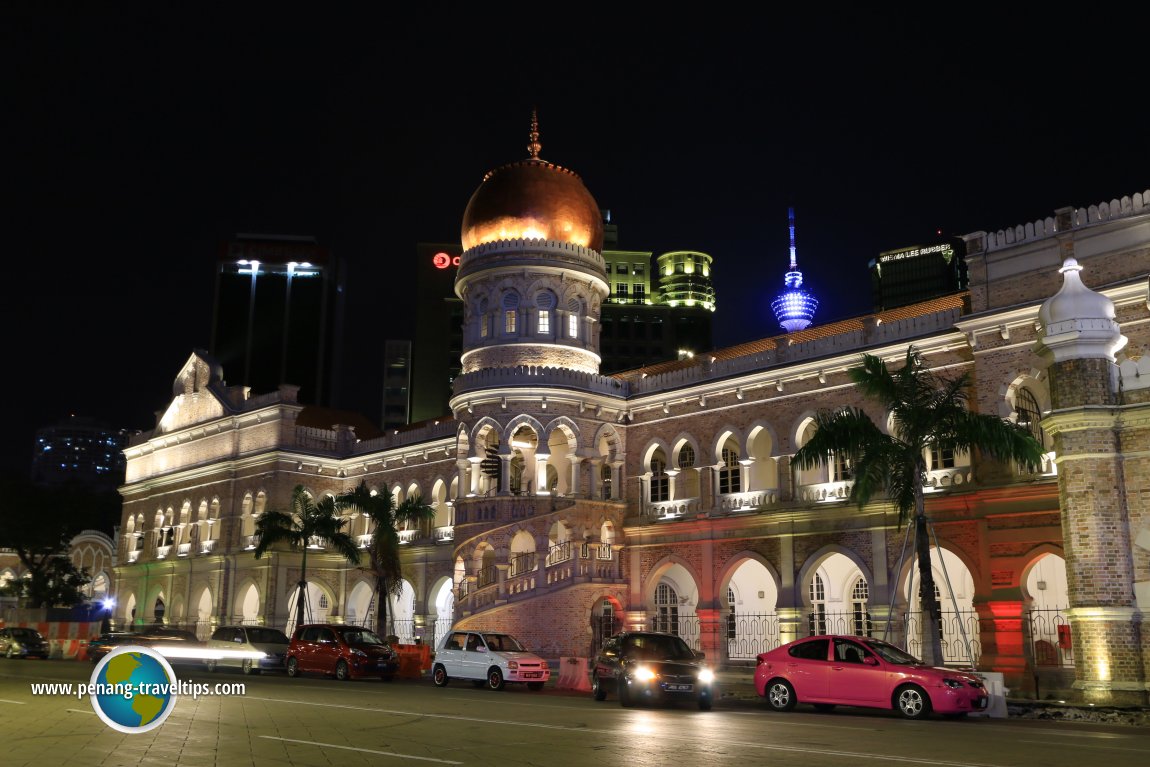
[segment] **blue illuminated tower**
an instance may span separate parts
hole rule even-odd
[[[810,325],[819,302],[810,291],[803,287],[803,277],[797,266],[796,255],[794,215],[793,208],[788,208],[790,240],[790,268],[785,277],[785,290],[772,303],[772,308],[779,323],[788,332],[800,331]]]

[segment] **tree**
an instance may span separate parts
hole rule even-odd
[[[339,516],[340,507],[332,497],[326,496],[316,503],[303,485],[297,485],[292,492],[290,512],[269,511],[260,516],[256,523],[257,544],[253,553],[257,559],[277,544],[287,542],[293,550],[302,551],[296,606],[295,626],[305,623],[304,612],[307,595],[306,566],[309,546],[315,542],[326,543],[353,564],[359,564],[360,554],[353,538],[343,530],[348,521]]]
[[[401,594],[402,570],[398,529],[405,523],[433,519],[435,510],[423,501],[421,496],[413,495],[396,506],[390,493],[374,494],[362,481],[355,489],[340,496],[337,501],[343,508],[356,508],[373,522],[372,540],[368,548],[370,571],[376,578],[377,628],[380,633],[386,633],[387,617],[387,605],[389,598]]]
[[[17,594],[28,607],[72,607],[83,603],[86,598],[80,589],[88,582],[86,573],[74,569],[68,556],[72,538],[86,528],[105,529],[118,510],[118,495],[96,492],[78,485],[44,486],[18,476],[5,476],[0,482],[0,491],[7,507],[0,515],[0,547],[11,548],[25,569],[25,576],[18,585]]]
[[[930,548],[923,492],[927,469],[926,456],[930,450],[982,453],[996,460],[1035,464],[1041,462],[1042,448],[1027,429],[996,416],[973,413],[966,406],[971,383],[968,373],[949,378],[927,370],[919,352],[912,346],[907,349],[905,363],[899,370],[891,371],[880,357],[864,353],[861,366],[847,373],[864,395],[878,402],[892,416],[891,433],[886,435],[859,407],[820,411],[815,417],[815,434],[794,455],[793,462],[804,470],[830,462],[836,455],[850,458],[855,478],[849,499],[862,508],[882,490],[899,512],[899,528],[913,514],[922,603],[923,660],[932,666],[943,663],[939,626],[941,618],[930,561]]]

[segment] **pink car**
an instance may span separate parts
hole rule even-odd
[[[837,705],[893,709],[909,720],[924,718],[933,711],[947,717],[961,717],[972,711],[982,711],[988,707],[988,695],[982,679],[973,673],[923,665],[922,661],[889,643],[864,637],[831,635],[802,638],[757,656],[755,684],[758,693],[775,711],[789,711],[798,703],[810,703],[819,711],[830,711]]]

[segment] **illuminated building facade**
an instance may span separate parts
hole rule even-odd
[[[868,264],[871,276],[874,311],[891,309],[966,290],[969,282],[965,252],[965,242],[959,237],[947,241],[902,248],[882,253]]]
[[[790,267],[784,278],[785,290],[772,302],[772,308],[781,327],[788,332],[800,331],[808,327],[811,323],[818,306],[817,298],[803,284],[803,276],[797,265],[795,239],[794,212],[792,207],[789,211],[790,251]]]
[[[338,405],[342,350],[344,306],[344,269],[341,261],[312,237],[256,234],[240,234],[223,246],[217,272],[210,353],[234,377],[232,383],[247,386],[253,391],[274,391],[281,383],[301,386],[301,395],[314,404]]]
[[[364,483],[399,500],[419,494],[436,510],[428,525],[400,531],[405,578],[384,632],[431,642],[454,625],[509,631],[548,658],[587,658],[605,636],[623,627],[651,627],[678,633],[717,665],[753,663],[755,654],[800,636],[829,630],[889,637],[916,653],[922,645],[914,562],[902,556],[906,534],[883,498],[860,510],[848,501],[853,479],[844,461],[805,471],[790,465],[821,407],[855,406],[884,424],[885,414],[852,386],[848,373],[866,351],[897,363],[912,342],[933,370],[974,373],[971,407],[1027,424],[1047,450],[1041,466],[1002,465],[966,454],[925,455],[924,494],[938,543],[931,553],[943,606],[944,662],[1002,672],[1011,690],[1052,692],[1100,703],[1146,704],[1150,645],[1141,621],[1150,606],[1150,503],[1142,489],[1150,477],[1150,191],[1008,231],[966,234],[971,272],[969,291],[608,376],[599,371],[599,328],[611,290],[599,211],[578,175],[543,160],[535,133],[526,159],[489,172],[465,208],[455,292],[463,311],[460,372],[454,379],[448,416],[371,439],[340,422],[317,426],[291,388],[258,395],[227,385],[214,361],[194,353],[177,376],[172,401],[154,428],[129,445],[117,578],[118,620],[151,621],[162,603],[164,620],[207,630],[236,619],[288,627],[301,555],[285,548],[256,561],[251,552],[258,515],[284,506],[299,483],[318,497]],[[310,618],[371,623],[372,580],[321,544],[307,555]],[[347,510],[348,530],[365,545],[372,533],[363,516]],[[1082,272],[1063,267],[1075,255]]]
[[[605,244],[602,253],[610,292],[602,304],[599,332],[600,372],[609,374],[709,351],[712,347],[712,317],[716,306],[711,277],[712,256],[698,251],[676,251],[660,255],[653,263],[653,252],[617,249],[617,225],[611,221],[610,211],[602,211]],[[452,383],[461,370],[463,306],[453,289],[462,250],[459,244],[421,243],[417,248],[417,335],[411,351],[411,423],[419,423],[447,413]],[[653,270],[659,278],[652,284]]]

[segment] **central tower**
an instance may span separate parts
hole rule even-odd
[[[599,207],[576,173],[541,159],[537,118],[533,112],[527,159],[490,170],[473,194],[463,216],[461,239],[464,248],[454,290],[465,306],[461,374],[493,369],[526,366],[553,367],[598,374],[600,362],[598,333],[601,301],[610,293],[602,254],[603,226]]]

